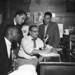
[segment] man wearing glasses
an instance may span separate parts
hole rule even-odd
[[[19,65],[28,64],[32,64],[36,66],[37,66],[37,63],[42,60],[42,57],[40,57],[36,54],[38,54],[42,51],[44,44],[42,40],[38,38],[38,27],[35,25],[33,25],[29,27],[29,36],[26,37],[22,39],[20,49],[18,55],[20,58],[18,59],[19,61]],[[47,48],[51,49],[53,47],[51,46],[47,46]]]

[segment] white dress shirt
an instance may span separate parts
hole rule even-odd
[[[14,18],[14,25],[18,24],[16,22]]]
[[[29,59],[36,58],[36,56],[32,56],[31,54],[34,49],[34,41],[31,39],[34,39],[30,36],[26,36],[28,37],[24,37],[21,42],[20,49],[18,55],[21,57],[25,57],[23,58]],[[43,48],[44,46],[44,45],[43,41],[39,38],[37,38],[36,41],[36,48],[35,49],[39,50],[39,48]],[[49,49],[54,48],[51,46],[47,45],[48,50]]]
[[[35,56],[31,56],[31,52],[34,50],[33,45],[34,47],[34,43],[32,39],[34,39],[30,36],[26,36],[28,37],[25,37],[22,39],[20,49],[18,55],[21,57],[25,57],[23,58],[30,59],[35,58]],[[37,38],[36,43],[36,49],[40,50],[39,49],[39,48],[43,48],[43,41],[41,39]]]
[[[6,44],[8,56],[9,59],[10,57],[10,55],[11,43],[8,39],[4,37]]]
[[[46,30],[47,32],[48,25],[45,25],[45,29],[44,36],[46,35]]]

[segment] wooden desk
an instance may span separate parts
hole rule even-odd
[[[69,62],[41,62],[39,63],[40,67],[40,75],[75,75],[75,63]]]

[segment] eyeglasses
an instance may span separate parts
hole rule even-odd
[[[31,32],[37,33],[39,31],[33,31]]]

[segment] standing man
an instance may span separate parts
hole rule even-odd
[[[27,15],[23,10],[20,10],[16,12],[13,19],[9,18],[11,19],[7,19],[4,21],[3,22],[1,26],[0,33],[1,31],[0,36],[4,35],[3,34],[3,32],[8,24],[12,24],[16,26],[21,30],[22,24],[26,21]]]
[[[11,46],[13,41],[17,41],[19,36],[18,28],[13,25],[11,25],[11,24],[7,26],[5,32],[4,36],[5,35],[4,37],[0,39],[0,75],[6,75],[12,68],[12,64],[11,51]]]
[[[39,36],[46,44],[50,44],[49,45],[54,47],[55,48],[59,46],[60,37],[59,36],[59,30],[57,24],[57,23],[51,21],[52,17],[52,13],[50,12],[45,12],[43,22],[43,24],[39,26]]]

